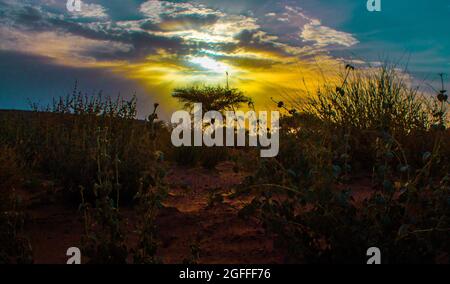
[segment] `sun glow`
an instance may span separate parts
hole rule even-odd
[[[211,71],[217,73],[224,73],[229,71],[230,69],[231,68],[227,65],[223,63],[217,61],[209,57],[206,56],[202,57],[190,57],[189,62],[199,66],[209,71]]]

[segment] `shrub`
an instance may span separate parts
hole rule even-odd
[[[201,165],[206,169],[214,169],[219,163],[227,160],[228,158],[228,149],[225,147],[210,147],[202,149],[201,154]]]
[[[384,262],[449,262],[450,199],[449,174],[450,164],[447,147],[450,132],[445,127],[446,105],[439,100],[431,110],[420,97],[401,82],[399,75],[391,69],[381,68],[377,73],[349,78],[352,68],[348,68],[343,84],[320,91],[317,97],[312,98],[305,111],[291,112],[281,120],[281,145],[279,157],[269,160],[260,160],[258,171],[241,186],[255,192],[256,196],[241,212],[240,216],[255,215],[262,220],[267,231],[277,234],[277,244],[288,253],[287,262],[330,263],[365,263],[365,250],[374,246],[382,250]],[[352,179],[359,174],[367,174],[368,169],[372,171],[373,191],[363,202],[356,202],[353,198],[359,184],[352,184]],[[362,165],[359,173],[354,169],[358,163]]]
[[[177,147],[172,150],[173,155],[173,159],[178,165],[183,166],[192,166],[190,167],[196,166],[200,159],[200,150],[198,147],[190,146],[183,147],[185,146],[181,147]]]
[[[395,135],[407,134],[413,130],[426,129],[430,124],[429,112],[424,101],[420,96],[417,89],[409,88],[403,76],[396,68],[385,66],[372,70],[355,71],[348,67],[341,86],[327,85],[317,91],[317,96],[311,98],[305,109],[308,113],[318,116],[321,120],[330,122],[341,127],[363,130],[377,130],[389,132]]]
[[[24,235],[23,228],[25,216],[22,210],[22,205],[20,197],[16,195],[15,190],[21,186],[21,177],[23,174],[23,170],[21,163],[18,159],[14,149],[7,147],[0,147],[0,264],[17,263],[33,263],[31,244]]]
[[[85,198],[92,201],[93,197],[92,186],[96,180],[98,171],[96,158],[98,131],[105,131],[109,146],[107,151],[109,155],[118,159],[118,169],[122,185],[122,195],[123,201],[131,202],[139,186],[139,180],[152,164],[157,147],[168,144],[168,140],[162,142],[161,139],[169,139],[170,135],[167,127],[157,121],[157,105],[147,121],[136,120],[136,99],[125,100],[121,98],[113,99],[100,94],[90,97],[75,90],[71,95],[54,101],[53,105],[43,108],[35,106],[35,113],[16,113],[3,115],[0,126],[5,131],[1,133],[0,138],[5,144],[15,146],[21,158],[31,169],[56,180],[64,189],[63,193],[67,201],[72,204],[79,204],[79,186],[85,187]]]

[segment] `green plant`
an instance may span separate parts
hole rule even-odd
[[[318,91],[317,96],[311,98],[305,109],[308,113],[312,113],[322,119],[342,126],[365,130],[381,130],[388,131],[396,135],[408,133],[414,129],[423,129],[429,126],[429,117],[425,105],[418,94],[418,90],[409,88],[402,75],[395,67],[385,65],[377,69],[371,70],[352,71],[347,73],[341,86],[334,88],[328,85]]]
[[[370,247],[380,247],[385,263],[449,262],[450,189],[448,185],[450,163],[445,154],[450,135],[444,124],[446,107],[438,98],[438,117],[428,108],[426,102],[416,97],[416,93],[396,79],[398,75],[392,70],[381,68],[378,72],[367,77],[352,77],[353,69],[348,69],[343,83],[336,88],[328,87],[326,93],[319,91],[318,97],[312,99],[304,112],[299,111],[284,117],[281,122],[281,141],[280,154],[276,159],[260,160],[258,170],[241,186],[253,192],[255,198],[239,212],[241,216],[256,216],[261,219],[267,231],[277,235],[277,245],[287,252],[287,262],[328,263],[364,263],[366,258],[365,251]],[[360,185],[352,182],[352,178],[372,168],[372,193],[361,201],[356,199]],[[365,163],[358,173],[352,168],[358,163]],[[414,139],[414,146],[409,142]],[[417,150],[419,144],[422,151]]]
[[[183,166],[196,166],[198,162],[200,159],[200,150],[198,147],[192,146],[188,146],[190,147],[178,147],[174,148],[172,152],[173,154],[173,159],[178,165]]]
[[[7,147],[0,147],[0,264],[23,263],[33,263],[33,258],[31,245],[24,233],[25,214],[23,208],[22,200],[16,192],[16,188],[20,187],[22,183],[21,177],[24,170],[18,158],[14,149]]]
[[[93,190],[95,197],[95,207],[93,208],[86,203],[84,199],[84,188],[81,188],[82,203],[81,206],[85,219],[86,236],[84,240],[85,252],[91,263],[103,263],[116,264],[125,263],[128,255],[128,250],[125,244],[124,237],[121,226],[121,217],[119,211],[119,199],[121,187],[119,180],[118,163],[120,162],[116,155],[114,158],[110,156],[108,147],[107,130],[99,129],[97,141],[97,157],[98,179],[94,186]]]
[[[134,254],[134,263],[145,264],[151,264],[162,263],[162,260],[157,256],[158,240],[156,221],[159,209],[163,207],[162,203],[168,194],[168,189],[164,179],[166,175],[166,171],[163,165],[163,158],[160,151],[155,153],[153,164],[143,176],[140,180],[139,190],[134,198],[138,201],[137,208],[137,212],[140,217],[137,226],[137,231],[139,237],[137,247],[133,250]],[[156,140],[156,131],[153,126],[156,116],[156,110],[157,106],[156,104],[152,115],[149,116],[148,123],[152,130],[151,138]]]
[[[137,229],[139,240],[137,246],[134,250],[134,263],[145,264],[151,264],[162,263],[161,259],[157,257],[157,248],[158,248],[156,220],[158,211],[162,206],[162,202],[166,197],[168,191],[163,181],[165,173],[163,169],[159,168],[153,175],[142,180],[140,189],[135,198],[138,200],[138,204],[137,211],[140,217]]]
[[[75,87],[73,93],[55,100],[52,105],[45,107],[40,107],[34,103],[34,112],[0,112],[0,141],[6,145],[16,148],[20,158],[30,170],[54,180],[61,189],[66,201],[70,204],[80,204],[79,186],[89,189],[96,180],[98,174],[96,157],[97,139],[97,129],[108,129],[107,138],[111,146],[108,151],[119,160],[118,169],[122,185],[122,202],[130,204],[137,191],[142,172],[146,171],[151,165],[156,148],[163,152],[170,150],[170,129],[157,119],[157,103],[148,118],[151,123],[136,118],[136,98],[125,99],[121,97],[113,98],[106,96],[101,93],[90,96],[79,91]],[[92,191],[86,189],[85,195],[86,201],[91,201],[95,198]]]
[[[197,237],[193,242],[192,240],[189,246],[190,250],[190,255],[189,257],[184,259],[183,262],[183,264],[190,265],[198,264],[199,262],[200,257],[201,253],[201,250],[198,238],[198,235]]]
[[[219,111],[219,112],[236,109],[243,103],[251,104],[251,99],[247,97],[238,89],[231,89],[218,86],[215,87],[211,86],[192,86],[194,87],[174,89],[172,96],[182,102],[186,109],[192,109],[194,103],[202,103],[203,113],[210,111]]]
[[[206,148],[202,149],[200,153],[201,165],[206,169],[214,169],[219,163],[224,161],[227,160],[228,156],[228,149],[224,147],[209,147],[211,148]]]

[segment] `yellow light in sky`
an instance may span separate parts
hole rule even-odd
[[[203,57],[191,57],[189,60],[190,62],[208,70],[211,71],[218,73],[224,73],[229,71],[230,67],[227,65],[223,63],[217,61],[209,57],[205,56]]]

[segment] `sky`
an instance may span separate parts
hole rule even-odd
[[[312,90],[337,73],[347,64],[364,67],[373,66],[385,61],[394,62],[407,67],[414,84],[430,84],[438,87],[439,73],[450,73],[450,0],[381,0],[381,12],[368,12],[366,0],[195,0],[191,1],[133,0],[83,0],[80,11],[68,11],[67,0],[0,0],[0,109],[27,109],[30,101],[46,105],[52,98],[69,94],[77,80],[80,90],[92,94],[101,91],[107,95],[130,97],[136,93],[140,115],[150,112],[153,103],[160,102],[164,119],[181,106],[171,98],[172,89],[197,84],[225,84],[228,71],[230,85],[241,89],[255,100],[256,105],[262,108],[272,106],[271,98],[301,95],[303,90]]]

